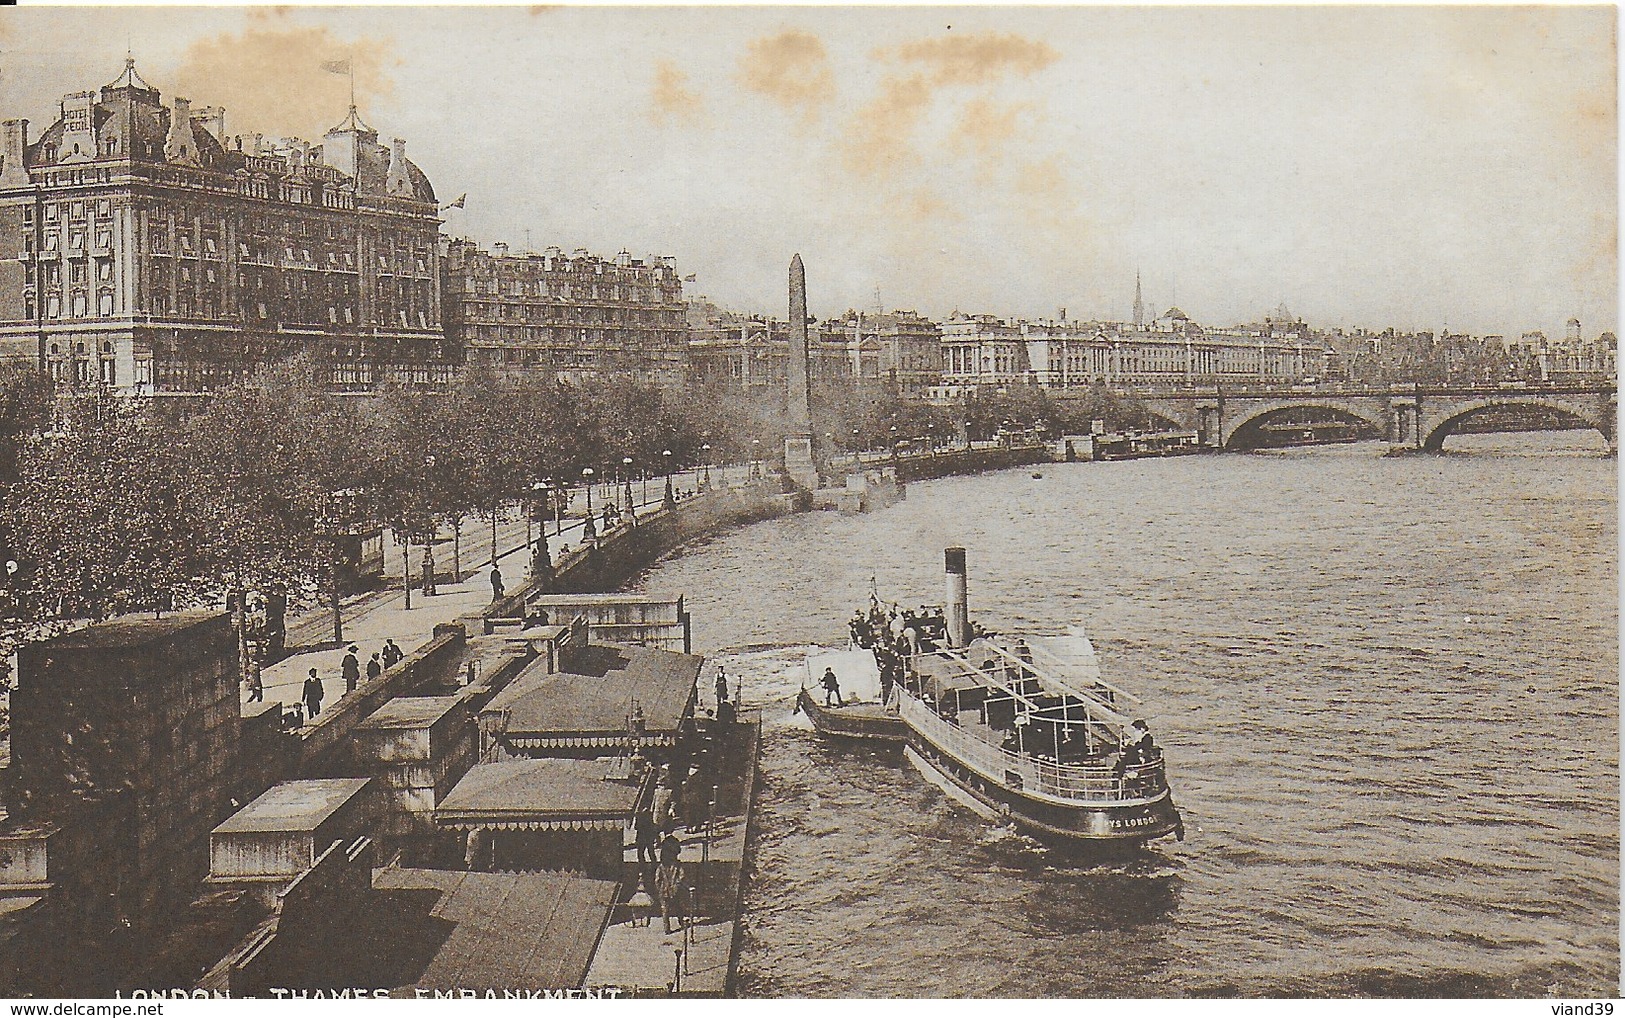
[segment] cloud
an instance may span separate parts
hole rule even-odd
[[[1007,75],[1028,75],[1044,69],[1060,59],[1060,53],[1047,43],[1011,34],[986,32],[934,37],[903,44],[892,51],[892,59],[906,63],[924,65],[933,85],[969,85],[988,84]]]
[[[904,170],[916,159],[911,139],[916,126],[929,107],[932,97],[931,86],[920,76],[889,77],[882,83],[880,95],[859,109],[847,131],[843,146],[844,163],[850,171],[864,179],[891,175]]]
[[[670,120],[686,125],[694,125],[706,120],[705,104],[701,96],[689,88],[689,78],[687,74],[669,61],[661,61],[656,65],[651,97],[651,114],[656,123]]]
[[[759,38],[750,42],[740,64],[739,81],[746,90],[764,96],[808,121],[814,120],[835,97],[835,81],[824,45],[819,37],[798,29],[790,29],[775,36]]]
[[[323,65],[350,60],[357,104],[365,115],[371,103],[392,94],[394,85],[388,69],[400,63],[389,40],[338,37],[326,26],[299,24],[282,11],[253,10],[243,31],[196,39],[186,50],[171,93],[226,108],[228,133],[260,132],[270,136],[293,135],[314,139],[342,120],[350,101],[351,75],[324,70]]]

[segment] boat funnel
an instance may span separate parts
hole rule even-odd
[[[945,549],[946,593],[946,623],[950,646],[957,648],[966,646],[969,641],[966,552],[963,547],[950,547]]]

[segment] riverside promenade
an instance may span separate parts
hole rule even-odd
[[[324,684],[323,712],[332,708],[345,693],[340,664],[348,646],[355,644],[364,682],[367,660],[391,638],[407,656],[432,640],[435,627],[480,612],[494,601],[489,576],[492,544],[489,520],[468,519],[463,527],[461,577],[437,581],[437,594],[425,597],[414,583],[410,609],[401,582],[402,558],[386,533],[386,586],[346,597],[341,603],[344,642],[334,643],[331,606],[322,606],[302,613],[287,624],[289,655],[262,670],[265,703],[280,702],[288,708],[301,703],[303,684],[312,667]],[[528,542],[539,532],[522,520],[500,523],[496,532],[497,558],[507,592],[517,591],[529,578]],[[560,526],[548,524],[548,543],[556,562],[563,547],[579,548],[583,541],[583,521],[579,517]],[[436,536],[437,553],[450,568],[451,556],[443,547],[452,537],[448,527]],[[660,508],[664,487],[636,509],[642,517]],[[572,510],[585,511],[585,495],[579,490],[572,493]],[[249,704],[247,687],[241,691],[245,709]],[[420,546],[413,546],[414,559],[421,553]],[[632,487],[636,499],[640,485]]]

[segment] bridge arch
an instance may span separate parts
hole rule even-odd
[[[1554,412],[1597,430],[1612,447],[1615,441],[1612,401],[1600,401],[1594,406],[1579,402],[1532,394],[1509,393],[1502,395],[1489,395],[1452,405],[1447,414],[1429,426],[1422,440],[1422,449],[1431,452],[1440,452],[1446,439],[1466,420],[1488,411],[1501,410],[1536,409]]]
[[[1243,434],[1266,417],[1291,410],[1317,410],[1356,420],[1383,436],[1388,431],[1387,412],[1375,404],[1369,406],[1351,399],[1306,395],[1289,398],[1270,399],[1249,403],[1240,411],[1225,421],[1222,429],[1220,447],[1227,450],[1235,448],[1234,442],[1237,436]]]

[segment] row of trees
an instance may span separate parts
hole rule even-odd
[[[541,485],[558,491],[579,484],[589,466],[601,482],[627,473],[655,475],[692,466],[775,458],[787,429],[784,394],[779,390],[695,389],[668,392],[614,379],[578,386],[467,368],[446,391],[391,389],[365,396],[329,392],[317,364],[297,359],[268,368],[252,381],[208,396],[128,398],[93,388],[55,397],[31,368],[0,370],[0,561],[16,562],[16,572],[0,581],[11,610],[32,618],[93,617],[173,605],[216,603],[234,590],[311,588],[334,575],[332,534],[381,525],[415,544],[474,515],[492,521],[516,504],[532,503]],[[947,407],[902,400],[886,390],[831,386],[813,392],[814,433],[831,452],[884,448],[901,439],[988,438],[1006,425],[1085,431],[1091,418],[1134,426],[1141,414],[1133,400],[1102,389],[1060,402],[1030,387],[992,393]]]

